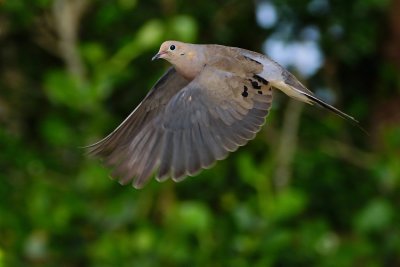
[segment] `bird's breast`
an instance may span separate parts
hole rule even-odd
[[[187,66],[185,65],[176,65],[174,66],[176,70],[180,75],[186,79],[186,80],[191,81],[197,77],[200,73],[202,69],[202,66],[198,66],[197,64],[191,64]]]

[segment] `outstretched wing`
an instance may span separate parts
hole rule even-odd
[[[261,128],[272,102],[272,93],[267,82],[259,77],[254,73],[243,71],[240,75],[214,66],[205,66],[199,75],[191,82],[175,90],[175,94],[166,94],[162,88],[153,91],[152,97],[146,98],[136,110],[109,136],[91,147],[91,152],[103,158],[108,165],[114,166],[114,174],[124,185],[132,180],[136,188],[141,188],[155,170],[158,180],[162,181],[169,177],[176,181],[181,180],[188,175],[194,175],[203,168],[209,167],[217,160],[225,158],[229,152],[235,151],[238,147],[247,143]],[[159,105],[149,113],[145,107],[151,106],[148,102],[153,99],[161,99],[165,105]],[[144,112],[147,114],[135,114],[139,112]]]
[[[165,107],[169,100],[180,90],[190,83],[177,73],[175,69],[171,67],[165,73],[156,83],[149,92],[144,99],[126,119],[111,133],[103,139],[91,145],[87,146],[90,154],[105,158],[108,164],[116,160],[112,158],[116,156],[118,151],[131,142],[133,137],[137,135],[140,131],[146,125],[165,109]]]

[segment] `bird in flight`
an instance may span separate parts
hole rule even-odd
[[[89,153],[104,160],[105,164],[113,169],[112,175],[122,184],[132,183],[135,188],[142,188],[155,172],[157,181],[164,181],[170,177],[175,181],[180,181],[189,176],[194,176],[201,170],[211,167],[214,162],[226,158],[229,153],[234,151],[255,137],[256,133],[261,129],[272,103],[272,88],[278,89],[294,99],[310,104],[318,104],[345,119],[357,125],[357,120],[318,98],[295,78],[290,72],[266,56],[255,52],[239,48],[216,45],[206,45],[192,44],[175,41],[166,41],[161,46],[158,53],[151,60],[165,59],[172,65],[150,90],[144,99],[116,129],[103,139],[87,147]]]

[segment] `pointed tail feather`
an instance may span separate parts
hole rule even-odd
[[[355,126],[365,133],[365,134],[369,135],[369,133],[360,125],[358,120],[357,120],[353,117],[330,105],[321,100],[314,96],[306,94],[304,94],[307,98],[311,100],[324,108],[332,112],[338,116],[344,119],[349,122],[354,126]]]
[[[368,133],[365,129],[361,127],[358,120],[340,110],[325,102],[313,95],[313,93],[307,89],[301,84],[298,81],[297,83],[301,85],[301,89],[297,89],[297,88],[287,83],[279,82],[272,85],[281,90],[287,95],[295,99],[312,105],[315,103],[324,108],[332,112],[338,116],[344,119],[352,124],[368,135]]]

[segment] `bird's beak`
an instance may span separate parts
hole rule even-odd
[[[161,56],[165,54],[165,52],[160,52],[158,53],[154,56],[152,57],[152,61],[156,60],[163,57]]]

